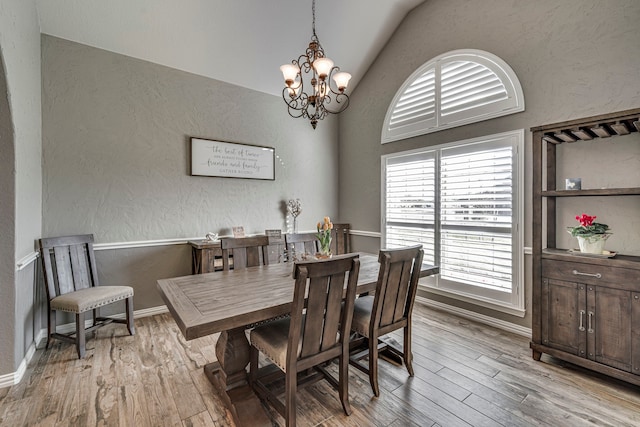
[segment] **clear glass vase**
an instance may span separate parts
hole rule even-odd
[[[327,243],[323,245],[321,241],[320,247],[319,258],[329,258],[332,256],[331,249],[331,238],[326,242]]]

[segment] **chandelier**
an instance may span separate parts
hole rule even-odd
[[[315,31],[315,0],[312,0],[312,36],[306,52],[290,64],[280,66],[286,85],[283,90],[282,95],[291,117],[297,118],[302,117],[309,119],[314,130],[318,121],[323,119],[329,114],[337,114],[345,110],[350,102],[345,90],[351,77],[349,73],[343,72],[326,56]],[[332,79],[335,85],[330,84]]]

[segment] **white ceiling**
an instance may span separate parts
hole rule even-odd
[[[41,0],[37,0],[41,32],[47,34],[201,75],[271,94],[281,95],[283,84],[279,66],[301,55],[309,43],[312,33],[311,0]],[[316,33],[327,55],[343,70],[352,73],[351,89],[356,85],[407,13],[425,0],[316,0]]]

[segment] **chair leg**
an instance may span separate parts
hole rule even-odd
[[[297,382],[297,374],[295,370],[289,371],[285,373],[285,419],[287,427],[296,427],[296,404]]]
[[[348,347],[344,354],[340,356],[339,361],[339,394],[343,409],[346,415],[351,415],[352,411],[350,406],[348,392],[348,364],[349,366]]]
[[[411,329],[409,325],[404,328],[404,335],[403,354],[404,362],[410,376],[414,377],[414,371],[412,365],[412,358],[413,360],[411,345]]]
[[[49,310],[49,311],[48,333],[46,347],[44,348],[48,349],[50,345],[51,341],[52,334],[56,332],[56,311],[53,310]]]
[[[126,306],[126,311],[127,327],[130,334],[130,335],[134,335],[135,333],[134,319],[133,312],[133,301],[132,297],[128,297],[125,302]]]
[[[85,329],[84,325],[85,321],[85,313],[84,312],[80,313],[76,313],[76,348],[78,356],[81,360],[85,355],[85,344],[86,340],[85,335]]]
[[[377,347],[378,341],[377,337],[371,337],[368,344],[369,346],[369,378],[373,393],[377,398],[380,395],[378,381],[378,349]]]

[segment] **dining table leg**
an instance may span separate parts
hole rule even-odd
[[[222,332],[216,344],[216,350],[217,362],[210,363],[204,367],[205,374],[209,380],[216,388],[230,412],[236,426],[262,426],[269,427],[273,425],[262,404],[249,385],[246,367],[249,363],[250,346],[245,333],[246,328],[242,327]]]

